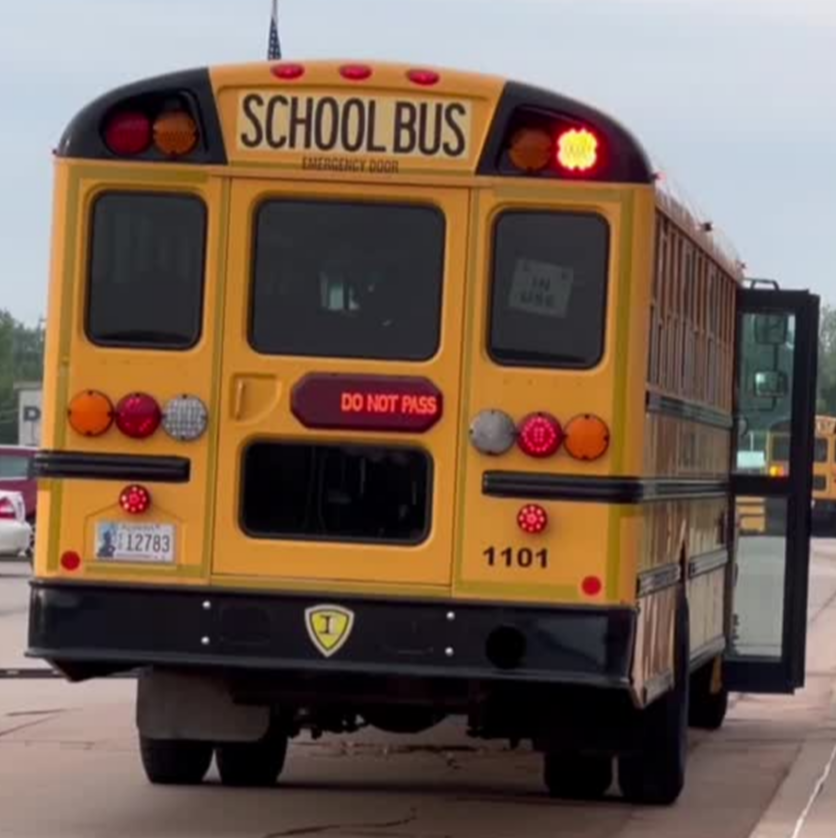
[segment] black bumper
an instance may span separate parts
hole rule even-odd
[[[421,601],[254,594],[215,590],[190,590],[36,582],[32,584],[28,655],[48,660],[74,679],[145,666],[183,667],[258,673],[305,673],[311,675],[373,675],[404,678],[576,685],[616,689],[628,689],[636,620],[634,610],[515,607],[443,601]],[[351,609],[355,625],[343,647],[328,659],[317,649],[309,634],[306,611],[326,605]]]

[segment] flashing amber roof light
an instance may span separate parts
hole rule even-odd
[[[550,134],[543,130],[528,128],[523,128],[515,133],[512,139],[509,154],[511,160],[515,167],[524,171],[531,172],[541,171],[548,166],[554,152],[554,142]]]
[[[189,154],[197,145],[199,136],[197,126],[193,118],[187,113],[179,111],[162,114],[155,122],[153,128],[154,143],[160,152],[170,157],[180,157]]]
[[[595,134],[587,129],[569,129],[559,135],[557,145],[557,161],[562,168],[571,172],[588,172],[595,167],[599,159],[599,141]]]

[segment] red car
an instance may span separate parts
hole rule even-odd
[[[0,445],[0,490],[21,493],[24,501],[27,521],[34,526],[36,517],[37,487],[36,481],[30,478],[29,473],[30,462],[36,453],[36,449],[16,446],[6,446]]]

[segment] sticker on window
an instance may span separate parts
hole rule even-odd
[[[508,302],[509,308],[515,311],[559,319],[566,318],[574,282],[574,270],[565,267],[535,260],[524,259],[517,261]]]

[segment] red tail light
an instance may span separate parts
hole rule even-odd
[[[521,450],[529,456],[536,458],[546,458],[555,454],[560,448],[563,442],[564,434],[561,425],[555,417],[545,413],[536,413],[527,417],[522,421],[518,433],[518,444]]]
[[[15,508],[11,501],[7,498],[0,498],[0,520],[16,520],[17,516]]]
[[[544,508],[536,504],[528,504],[521,509],[517,519],[518,525],[522,531],[528,534],[535,535],[543,533],[546,529],[548,525],[548,514]]]
[[[162,421],[162,410],[154,398],[144,393],[134,393],[125,397],[118,403],[115,413],[116,424],[120,431],[127,436],[134,439],[145,439],[153,435],[159,427]]]
[[[141,154],[150,147],[152,140],[152,124],[150,120],[145,114],[138,112],[123,112],[112,116],[106,125],[104,131],[104,139],[111,152],[122,157],[129,157]]]
[[[141,515],[148,511],[151,506],[151,496],[149,491],[145,487],[138,485],[133,485],[125,488],[120,495],[119,503],[122,508],[127,514],[134,515]]]

